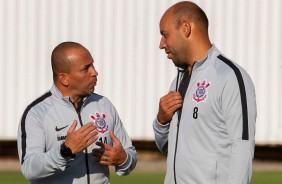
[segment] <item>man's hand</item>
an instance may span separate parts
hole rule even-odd
[[[171,91],[169,93],[161,98],[159,104],[159,109],[157,117],[159,123],[164,124],[166,124],[171,121],[173,115],[175,111],[182,107],[182,103],[183,103],[182,97],[179,92],[175,92]]]
[[[75,129],[77,125],[77,121],[75,119],[73,123],[67,133],[67,135],[65,141],[65,145],[70,148],[73,154],[79,153],[80,152],[95,142],[98,138],[97,134],[96,127],[93,122],[89,122],[77,130],[75,132]]]
[[[113,142],[113,146],[108,145],[101,142],[96,142],[96,145],[100,146],[102,148],[95,148],[92,150],[92,154],[97,162],[104,165],[114,166],[119,165],[125,162],[127,158],[127,153],[126,153],[117,137],[112,133],[114,132],[110,132],[110,136]]]

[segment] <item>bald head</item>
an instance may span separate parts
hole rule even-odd
[[[160,49],[164,49],[166,53],[168,58],[172,60],[176,66],[180,67],[187,66],[192,66],[194,62],[203,59],[212,45],[209,39],[208,28],[208,20],[206,15],[200,7],[194,3],[189,1],[185,1],[174,4],[165,12],[160,21],[160,32],[162,36],[160,43]]]
[[[166,13],[171,13],[174,18],[176,27],[178,29],[181,24],[185,21],[193,22],[206,30],[208,30],[208,19],[205,13],[199,6],[192,2],[188,1],[184,1],[175,4],[168,9]]]
[[[86,49],[84,50],[88,52],[88,51],[85,47],[78,43],[74,42],[65,42],[61,43],[57,46],[55,48],[52,53],[51,57],[51,61],[53,73],[53,80],[56,81],[59,73],[70,73],[71,61],[70,54],[68,51],[71,49]]]

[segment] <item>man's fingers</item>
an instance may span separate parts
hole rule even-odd
[[[92,155],[98,158],[101,158],[103,156],[109,157],[110,156],[109,151],[105,151],[104,149],[98,148],[94,148],[92,151]]]
[[[96,127],[89,127],[88,129],[81,133],[87,140],[87,138],[90,139],[88,138],[93,137],[97,135],[98,135],[98,133],[96,129]]]
[[[160,112],[167,113],[167,114],[171,114],[175,112],[175,111],[181,107],[182,107],[182,103],[183,103],[182,99],[180,99],[178,100],[172,101],[166,104],[160,104]]]
[[[97,148],[92,150],[92,155],[96,158],[101,159],[101,158],[103,154],[102,154],[100,149]]]
[[[91,144],[95,142],[98,138],[97,134],[99,134],[95,131],[94,131],[90,133],[86,136],[85,136],[84,140],[88,141],[85,143],[89,144],[90,143]]]
[[[105,151],[100,148],[95,148],[93,149],[92,150],[93,155],[94,153],[100,155],[102,155],[104,152]]]
[[[169,112],[173,113],[177,110],[182,107],[182,104],[176,104],[174,105],[169,108]]]
[[[105,151],[110,151],[112,148],[113,147],[109,145],[101,142],[99,141],[95,143],[96,145],[101,147],[101,149],[103,149]]]
[[[181,99],[175,99],[177,100],[172,100],[165,104],[165,105],[169,107],[173,106],[177,104],[182,104],[183,102],[183,100]]]
[[[105,157],[110,158],[111,155],[109,151],[105,151],[100,149],[101,150],[92,150],[92,155],[98,158]]]
[[[110,131],[110,136],[115,146],[115,144],[120,144],[120,142],[118,138],[116,137],[112,131]]]
[[[177,99],[182,98],[182,97],[179,92],[174,92],[170,91],[169,93],[161,98],[162,101],[166,101],[172,99]]]
[[[183,103],[182,100],[177,100],[179,101],[175,101],[168,104],[167,107],[168,110],[173,112],[179,108],[182,107]]]
[[[92,154],[95,158],[95,161],[101,164],[106,165],[110,165],[111,161],[109,160],[111,160],[110,156],[105,153],[107,152],[103,152],[101,155],[100,151],[102,150],[98,149],[94,149],[92,150]]]
[[[88,134],[96,129],[96,126],[91,122],[90,122],[86,124],[81,127],[78,131],[78,133],[80,133],[85,136],[88,135]]]
[[[182,97],[179,92],[169,92],[169,93],[160,99],[159,107],[159,111],[157,117],[158,121],[163,124],[167,123],[171,120],[174,113],[177,110],[181,107],[182,107],[183,101]]]
[[[102,160],[96,160],[96,162],[98,162],[103,165],[110,165],[110,162],[106,161],[105,161],[101,159]]]
[[[182,96],[173,96],[173,97],[166,99],[168,100],[162,101],[162,105],[168,105],[172,103],[181,102],[182,104],[183,99],[182,101]]]
[[[99,141],[95,143],[97,146],[104,147],[105,146],[104,143],[103,143]]]
[[[77,125],[77,120],[74,120],[70,128],[69,128],[67,133],[71,133],[74,132],[75,129]]]
[[[159,107],[165,111],[175,106],[176,105],[181,104],[181,106],[183,102],[182,97],[178,92],[173,92],[173,94],[172,94],[168,97],[169,96],[165,97],[162,97],[160,100]]]

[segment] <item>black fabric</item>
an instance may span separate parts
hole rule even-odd
[[[183,76],[178,88],[178,92],[181,94],[184,104],[184,99],[187,91],[191,76],[189,73],[188,68],[187,68],[183,71],[178,70],[178,75],[179,77],[179,72],[184,72]],[[178,140],[179,128],[180,122],[182,111],[182,106],[178,111],[178,121],[177,125],[176,142],[175,146],[174,163],[173,167],[174,169],[174,178],[175,184],[177,184],[176,175],[176,156],[178,144]],[[178,83],[178,76],[177,78],[177,85]],[[191,71],[192,73],[192,68]],[[192,67],[193,69],[193,66]]]
[[[190,76],[188,72],[188,70],[187,68],[184,72],[182,79],[179,86],[178,91],[181,95],[183,99],[183,103],[184,101],[185,95],[188,88],[189,83],[190,79]],[[178,112],[178,120],[180,121],[181,116],[182,112],[182,107],[181,107]]]
[[[22,146],[22,159],[21,164],[23,164],[25,155],[26,155],[26,131],[25,127],[26,121],[26,117],[30,109],[39,103],[52,95],[52,94],[50,91],[48,92],[42,96],[37,99],[28,106],[24,112],[22,117],[21,124],[21,133],[22,133],[21,138],[22,144],[21,142]]]
[[[242,107],[243,125],[242,140],[249,140],[248,125],[248,116],[247,101],[246,92],[244,82],[242,75],[240,71],[236,65],[235,65],[229,60],[223,56],[221,55],[219,55],[218,58],[225,63],[230,67],[232,68],[237,78],[237,80],[239,85],[241,100]]]

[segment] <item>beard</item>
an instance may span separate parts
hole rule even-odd
[[[186,64],[178,64],[174,63],[174,65],[178,68],[180,68],[184,70],[189,66]]]
[[[173,58],[172,59],[172,60],[175,66],[184,70],[185,69],[188,67],[188,64],[182,60],[177,58],[177,56]]]
[[[180,40],[181,43],[179,44],[175,47],[169,48],[169,49],[172,54],[171,60],[172,60],[175,66],[182,69],[186,69],[188,67],[188,63],[187,58],[189,58],[190,54],[189,48],[185,42],[182,42],[182,40]]]

